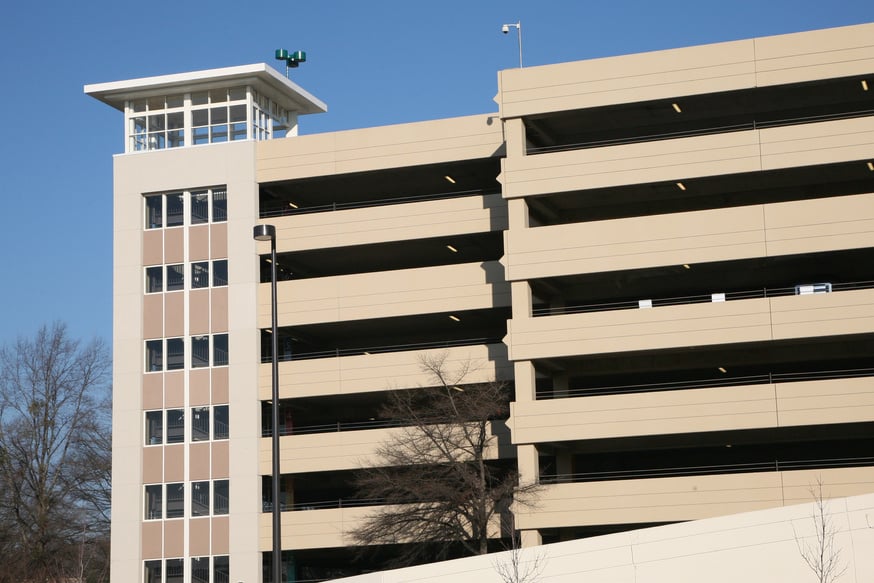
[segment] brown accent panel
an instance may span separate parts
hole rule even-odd
[[[189,476],[190,480],[208,480],[210,476],[210,444],[208,443],[195,443],[190,446],[189,451]]]
[[[203,225],[189,228],[189,259],[192,261],[201,261],[209,259],[209,226]]]
[[[164,451],[164,481],[167,483],[176,482],[180,482],[184,480],[184,445],[175,445],[165,446]]]
[[[171,337],[182,336],[184,333],[184,294],[180,291],[165,294],[165,309],[164,320],[165,330],[164,337]]]
[[[212,259],[227,258],[227,224],[224,223],[210,225],[211,232],[210,245],[210,254]]]
[[[184,556],[184,520],[175,520],[164,521],[164,557],[179,557]]]
[[[184,406],[184,371],[169,372],[164,374],[165,384],[165,404],[166,408],[178,408]]]
[[[144,296],[143,305],[143,334],[144,338],[157,338],[163,336],[163,294],[149,294]]]
[[[189,552],[191,556],[205,556],[210,554],[210,519],[207,517],[203,518],[194,518],[189,521]]]
[[[163,408],[163,374],[159,373],[152,373],[148,374],[144,374],[142,384],[143,389],[142,398],[142,408],[146,410]]]
[[[189,305],[189,318],[190,334],[194,335],[205,334],[209,334],[210,310],[210,291],[206,289],[191,291]]]
[[[229,478],[229,442],[225,440],[221,441],[213,442],[212,447],[212,479]]]
[[[143,232],[143,266],[155,265],[159,265],[163,263],[163,230],[159,229],[147,230]]]
[[[163,525],[162,521],[151,521],[142,523],[142,553],[143,559],[154,559],[162,557]]]
[[[172,228],[164,230],[164,264],[182,263],[184,256],[184,230],[181,228]]]
[[[228,287],[221,287],[212,290],[212,333],[228,332]]]
[[[210,369],[203,368],[192,370],[189,375],[189,402],[191,406],[210,405]]]
[[[228,367],[220,367],[218,368],[212,369],[212,404],[227,404],[229,401],[229,392]]]
[[[222,517],[216,517],[212,518],[212,554],[217,555],[229,554],[229,517],[224,516]]]
[[[163,482],[163,447],[157,446],[148,446],[143,449],[142,461],[143,467],[143,482],[147,484],[150,483],[159,483]]]

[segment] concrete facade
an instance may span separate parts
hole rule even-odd
[[[112,581],[176,582],[262,581],[264,554],[271,549],[269,404],[270,398],[268,245],[252,241],[252,225],[268,222],[277,230],[283,537],[289,580],[315,580],[355,573],[349,532],[374,509],[354,499],[354,471],[379,461],[373,453],[396,429],[377,413],[387,391],[418,388],[430,382],[418,359],[436,355],[452,367],[475,364],[464,383],[506,379],[515,391],[495,459],[517,466],[522,481],[543,484],[537,506],[515,509],[514,524],[526,546],[553,543],[570,557],[610,543],[628,550],[632,538],[698,526],[681,524],[636,534],[638,528],[806,503],[810,484],[820,479],[831,497],[874,493],[874,57],[874,24],[850,27],[499,72],[497,113],[316,135],[298,135],[298,116],[326,111],[325,104],[263,65],[87,86],[86,92],[125,113],[126,152],[115,157],[113,531]],[[626,531],[589,542],[564,541]]]

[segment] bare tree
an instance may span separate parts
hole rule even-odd
[[[90,440],[105,435],[108,428],[100,426],[101,416],[97,403],[107,388],[110,362],[107,352],[99,340],[84,344],[69,337],[64,323],[41,327],[33,338],[19,338],[17,342],[0,349],[0,512],[0,522],[5,526],[0,539],[5,565],[0,580],[46,582],[84,578],[80,550],[84,550],[83,530],[87,531],[94,519],[93,509],[81,495],[84,484],[82,468],[94,459],[87,450],[100,446]]]
[[[467,554],[487,554],[490,528],[515,499],[517,505],[533,498],[536,485],[519,485],[516,470],[494,460],[498,442],[493,429],[505,420],[509,411],[509,388],[504,382],[465,383],[473,368],[469,361],[450,371],[444,355],[420,358],[422,370],[430,375],[432,385],[418,389],[394,391],[381,415],[403,426],[395,435],[378,449],[376,466],[361,471],[357,484],[359,497],[381,501],[385,505],[367,518],[363,525],[351,534],[359,545],[414,543],[402,545],[396,565],[443,559],[450,554],[450,543],[455,543]]]
[[[847,569],[847,565],[841,556],[841,550],[836,544],[835,540],[839,530],[829,511],[829,505],[823,490],[822,478],[818,478],[815,484],[811,486],[809,490],[814,500],[814,504],[811,518],[814,526],[814,535],[813,540],[804,540],[795,535],[795,539],[801,556],[805,563],[816,576],[819,583],[832,583],[840,577]]]
[[[547,557],[543,547],[533,548],[526,552],[521,548],[518,531],[514,531],[511,538],[511,545],[504,559],[497,559],[492,562],[493,567],[504,583],[535,583],[539,581],[546,567]]]

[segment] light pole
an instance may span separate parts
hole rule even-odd
[[[517,37],[519,53],[519,65],[520,69],[523,68],[522,53],[522,43],[521,20],[516,23],[502,24],[502,33],[508,34],[511,27],[516,29],[517,33]]]
[[[271,323],[272,349],[271,353],[272,365],[272,498],[273,502],[272,513],[272,583],[282,583],[281,576],[281,517],[280,494],[279,421],[278,345],[277,314],[277,278],[276,255],[276,231],[274,225],[261,225],[254,226],[253,236],[256,241],[270,241],[271,245]]]

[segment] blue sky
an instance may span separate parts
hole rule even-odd
[[[122,114],[82,94],[85,84],[274,60],[274,49],[305,50],[309,60],[291,75],[296,82],[328,104],[329,113],[301,118],[301,134],[495,111],[497,71],[518,65],[515,32],[502,36],[500,24],[522,20],[525,66],[529,66],[874,21],[874,3],[870,0],[615,0],[607,3],[582,0],[443,0],[439,2],[381,0],[312,0],[304,2],[227,1],[79,2],[6,0],[0,23],[0,64],[3,137],[0,141],[0,247],[3,267],[0,290],[0,344],[56,319],[66,320],[75,336],[111,338],[112,155],[122,150]]]

